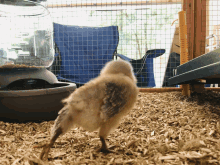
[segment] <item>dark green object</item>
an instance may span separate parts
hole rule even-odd
[[[177,67],[175,76],[169,79],[169,85],[180,84],[197,84],[201,83],[196,79],[205,79],[207,84],[219,83],[220,81],[220,48],[218,48],[218,49],[198,57],[184,64]]]

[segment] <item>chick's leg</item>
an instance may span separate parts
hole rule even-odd
[[[58,137],[62,134],[62,129],[60,127],[56,130],[55,134],[53,134],[52,138],[51,138],[49,143],[45,145],[40,155],[40,159],[44,160],[43,159],[44,157],[47,161],[48,157],[48,154],[50,150],[50,149],[53,145]]]
[[[50,140],[48,144],[45,145],[40,155],[40,159],[44,159],[44,157],[47,161],[48,157],[48,154],[50,150],[51,146],[52,147],[56,140],[60,135],[65,133],[70,128],[73,123],[73,119],[71,115],[68,112],[68,107],[64,107],[59,113],[59,115],[55,121],[54,125],[52,129],[52,135]]]
[[[105,140],[109,133],[111,128],[108,124],[105,123],[104,126],[103,124],[99,131],[99,135],[101,143],[101,148],[96,151],[106,153],[110,153],[114,152],[108,149],[108,148]]]

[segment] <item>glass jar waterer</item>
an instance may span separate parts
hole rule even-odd
[[[28,78],[43,79],[49,83],[53,83],[57,81],[55,75],[51,75],[46,68],[50,67],[52,65],[54,58],[53,28],[53,25],[50,14],[46,8],[40,4],[28,1],[14,0],[16,1],[6,1],[0,4],[0,46],[0,73],[0,87],[3,88],[13,81],[16,81],[16,79],[21,79],[28,75]],[[2,78],[5,80],[1,80]]]
[[[54,74],[50,71],[49,67],[53,64],[54,57],[53,24],[48,10],[43,6],[34,2],[18,0],[4,0],[0,2],[0,73],[0,120],[13,121],[45,120],[56,119],[58,112],[63,106],[61,100],[68,96],[72,92],[75,90],[76,86],[74,83],[66,82],[59,82]]]

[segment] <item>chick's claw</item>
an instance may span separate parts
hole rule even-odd
[[[42,148],[47,144],[41,144],[39,145],[33,146],[33,148]]]

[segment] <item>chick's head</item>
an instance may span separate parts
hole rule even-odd
[[[134,74],[132,65],[128,62],[123,60],[119,60],[115,61],[112,61],[108,62],[105,66],[101,71],[100,75],[103,76],[101,75],[114,74],[125,74],[123,75],[127,76],[132,79],[136,84],[137,82],[137,80]]]

